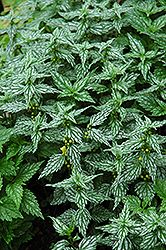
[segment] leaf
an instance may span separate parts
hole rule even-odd
[[[153,21],[153,32],[155,32],[163,28],[166,24],[166,15],[161,15],[163,16],[160,16]]]
[[[69,146],[67,150],[67,157],[70,159],[70,163],[74,165],[75,166],[79,166],[80,164],[80,160],[81,152],[79,150],[78,146],[74,144],[70,146]]]
[[[0,109],[1,110],[3,110],[5,112],[10,112],[14,113],[27,109],[27,105],[21,102],[16,101],[14,102],[7,103],[1,106]]]
[[[3,186],[3,178],[1,176],[0,174],[0,192]]]
[[[92,219],[97,222],[99,223],[105,221],[112,216],[112,212],[111,212],[107,209],[100,205],[96,206],[95,206],[92,211]]]
[[[164,198],[161,203],[160,210],[161,211],[166,211],[166,198]]]
[[[86,231],[88,227],[89,221],[90,223],[91,216],[89,212],[86,208],[82,209],[78,209],[76,212],[75,216],[76,226],[78,227],[79,231],[83,236],[84,238],[86,235]]]
[[[79,246],[79,250],[88,250],[86,249],[91,250],[96,250],[97,244],[97,242],[101,239],[102,235],[96,235],[98,236],[94,235],[96,236],[90,236],[86,238],[82,239],[81,243],[80,241],[78,248]]]
[[[123,198],[123,203],[127,203],[130,210],[136,212],[140,210],[141,210],[141,203],[140,199],[136,196],[132,195],[127,195],[127,196]]]
[[[74,97],[77,101],[88,102],[95,103],[95,102],[88,92],[89,91],[84,91],[80,92],[76,92],[74,95]]]
[[[11,160],[7,160],[6,157],[2,157],[4,158],[0,159],[0,172],[2,176],[7,176],[14,175],[15,177],[16,173],[15,166],[14,167],[14,162]]]
[[[51,74],[56,84],[56,87],[63,91],[67,91],[65,90],[69,91],[69,94],[71,89],[72,91],[72,85],[69,79],[66,78],[59,74],[60,73],[55,72],[51,72]]]
[[[110,147],[110,145],[107,139],[102,133],[99,129],[97,129],[93,128],[89,130],[88,133],[88,134],[90,138],[95,140],[96,142],[100,142],[105,144]]]
[[[9,141],[11,129],[7,129],[4,127],[0,126],[0,139],[1,137],[0,146],[0,151],[2,154],[2,150],[3,146],[1,145],[5,144],[8,140]]]
[[[18,211],[14,203],[10,198],[6,196],[6,197],[1,198],[0,203],[0,218],[3,222],[4,220],[8,221],[12,221],[12,219],[17,218],[23,218],[22,214]]]
[[[166,229],[164,228],[160,229],[158,231],[158,237],[162,242],[165,246],[166,244]]]
[[[65,247],[70,245],[70,243],[66,240],[61,240],[57,242],[53,247],[53,248],[50,249],[52,250],[65,250]]]
[[[15,179],[15,182],[19,184],[22,184],[27,181],[36,173],[43,162],[42,160],[42,162],[32,163],[33,164],[28,163],[23,165],[18,172],[18,173]]]
[[[63,188],[56,188],[53,194],[53,196],[52,200],[50,204],[53,205],[58,205],[62,203],[65,203],[67,200],[65,193]]]
[[[43,177],[44,176],[48,176],[48,175],[53,173],[56,172],[61,169],[64,164],[65,160],[65,155],[63,154],[55,154],[51,156],[46,166],[41,173],[39,177],[39,179]]]
[[[90,122],[91,126],[95,126],[100,125],[105,121],[110,113],[111,113],[112,109],[108,109],[108,108],[98,113],[93,115],[90,119]]]
[[[6,192],[9,197],[14,201],[18,210],[19,210],[19,209],[21,202],[23,194],[23,187],[19,184],[15,183],[11,183],[7,185],[6,188]]]
[[[136,184],[135,187],[135,191],[140,198],[144,200],[145,199],[148,197],[149,197],[149,200],[152,200],[155,194],[155,192],[154,188],[153,183],[147,182],[140,182]]]
[[[7,154],[6,152],[7,160],[14,156],[21,150],[22,146],[14,143],[10,145],[7,149]]]
[[[127,36],[128,34],[129,43],[131,50],[132,48],[133,53],[137,53],[141,55],[145,54],[145,49],[141,42],[141,41],[138,40],[134,38],[128,33]]]
[[[154,186],[155,191],[160,198],[162,199],[166,199],[166,181],[164,180],[156,179],[156,182]]]
[[[44,218],[39,207],[39,205],[34,194],[29,190],[28,189],[24,189],[21,205],[21,211],[23,211],[27,214],[31,214],[41,218],[44,219]]]
[[[53,227],[55,228],[56,232],[58,232],[61,236],[68,235],[67,233],[69,229],[68,226],[67,226],[63,223],[57,218],[56,218],[49,216],[52,220],[53,222]]]

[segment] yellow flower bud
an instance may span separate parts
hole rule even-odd
[[[150,150],[147,149],[144,151],[148,152]]]
[[[66,153],[67,149],[66,146],[61,147],[63,148],[59,148],[62,150],[62,154],[67,155]]]
[[[139,157],[139,161],[143,160],[142,159],[142,157]]]

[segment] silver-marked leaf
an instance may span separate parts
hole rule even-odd
[[[67,226],[61,221],[57,218],[56,218],[49,216],[52,220],[53,222],[53,227],[55,228],[56,232],[57,232],[61,235],[68,235],[65,233],[69,230],[68,226]]]
[[[95,140],[96,142],[100,142],[105,144],[110,147],[110,145],[107,139],[102,133],[99,129],[97,129],[93,128],[89,130],[88,133],[88,134],[90,138]]]
[[[65,155],[63,154],[55,154],[51,156],[46,166],[41,173],[39,177],[40,178],[44,177],[42,176],[47,176],[52,173],[56,172],[61,169],[65,161]]]
[[[99,235],[95,236],[90,236],[86,238],[82,239],[82,240],[79,244],[79,250],[95,250],[97,246],[97,242],[102,238],[102,235]]]
[[[154,186],[153,183],[147,182],[140,182],[136,184],[135,187],[135,191],[140,198],[144,200],[145,199],[148,197],[149,197],[149,200],[152,200],[155,194]]]
[[[75,218],[76,224],[76,225],[79,229],[79,231],[83,236],[84,238],[86,235],[86,231],[88,227],[89,221],[90,223],[91,216],[89,212],[86,208],[82,209],[78,209],[76,212]]]
[[[65,247],[70,245],[70,243],[66,240],[60,240],[62,241],[58,241],[53,247],[53,248],[50,249],[52,250],[65,250]]]

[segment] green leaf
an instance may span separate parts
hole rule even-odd
[[[22,146],[14,143],[10,145],[7,149],[7,154],[6,152],[7,160],[14,156],[21,150]]]
[[[6,188],[6,192],[9,197],[13,200],[16,205],[17,209],[19,210],[19,209],[21,202],[23,194],[23,187],[19,184],[15,183],[11,183],[7,185]]]
[[[127,195],[127,196],[123,198],[123,203],[127,203],[130,210],[136,212],[141,210],[141,203],[140,199],[136,196],[132,195]]]
[[[4,220],[8,221],[12,221],[12,219],[17,218],[23,218],[22,214],[18,211],[16,207],[14,202],[10,198],[6,196],[6,197],[1,198],[0,203],[0,218],[3,222]]]
[[[7,160],[6,157],[2,157],[4,158],[0,159],[0,172],[2,176],[7,176],[14,175],[14,176],[16,175],[16,171],[14,166],[14,162],[11,160]]]
[[[41,217],[43,220],[44,218],[39,207],[39,205],[34,194],[29,190],[28,189],[24,189],[21,205],[21,211],[24,211],[25,213],[34,215],[38,217]]]
[[[154,186],[155,191],[160,198],[162,199],[166,199],[166,181],[164,180],[156,179],[156,182]]]
[[[61,169],[64,164],[65,160],[65,155],[63,154],[55,154],[51,156],[46,166],[41,173],[39,177],[40,178],[42,178],[44,176],[48,176],[48,175],[53,173],[56,172]]]
[[[2,145],[6,143],[8,141],[9,141],[11,129],[7,129],[4,127],[0,126],[0,139],[1,137],[0,146],[0,152],[2,153],[3,146]]]
[[[96,205],[92,211],[92,219],[97,222],[99,223],[105,221],[112,216],[112,212],[111,212],[107,209],[100,205],[97,206]]]
[[[23,165],[18,172],[18,173],[15,179],[15,182],[19,184],[22,184],[30,179],[38,170],[43,162],[42,160],[42,162],[32,163],[33,164],[28,163]]]
[[[3,186],[3,178],[1,176],[0,174],[0,192]]]

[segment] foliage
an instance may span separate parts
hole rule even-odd
[[[99,0],[68,0],[46,1],[26,0],[19,6],[0,16],[9,25],[1,30],[1,45],[0,112],[0,155],[0,220],[1,226],[0,237],[2,248],[18,249],[15,239],[19,237],[20,243],[30,239],[29,229],[34,215],[44,219],[35,196],[26,186],[35,173],[47,182],[46,189],[51,190],[50,205],[55,206],[65,204],[68,208],[61,216],[51,217],[53,226],[62,239],[52,246],[52,250],[60,250],[85,249],[94,250],[103,245],[116,250],[153,249],[165,249],[166,239],[166,132],[166,72],[165,68],[166,28],[166,5],[164,0],[133,0],[119,1]]]

